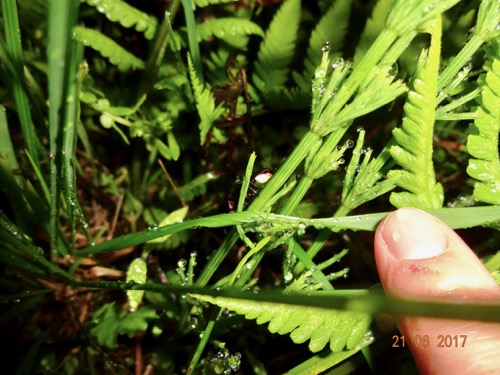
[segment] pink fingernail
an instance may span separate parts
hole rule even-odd
[[[388,247],[395,257],[402,260],[431,258],[442,254],[446,248],[446,240],[443,229],[439,223],[430,215],[420,210],[412,208],[402,208],[393,213],[386,220],[382,232],[382,236]]]

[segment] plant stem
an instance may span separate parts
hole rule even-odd
[[[252,203],[248,207],[248,211],[258,211],[263,209],[268,201],[278,192],[310,151],[312,145],[317,141],[318,137],[313,132],[309,131],[301,140],[294,150]],[[226,258],[233,245],[237,242],[238,236],[236,229],[232,229],[226,237],[220,247],[211,258],[196,282],[195,286],[205,286],[224,259]]]

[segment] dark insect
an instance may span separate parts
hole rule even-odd
[[[255,176],[251,178],[248,189],[247,194],[245,198],[244,205],[245,209],[270,179],[272,178],[273,174],[271,170],[267,168]],[[236,210],[237,206],[237,203],[240,191],[240,186],[242,182],[242,178],[237,178],[236,181],[237,187],[233,188],[233,190],[227,202],[228,206],[228,210],[231,212]]]

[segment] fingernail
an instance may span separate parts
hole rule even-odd
[[[443,229],[439,223],[430,215],[420,210],[411,208],[402,208],[393,213],[386,220],[382,232],[382,237],[390,250],[396,258],[403,260],[431,258],[442,254],[446,248],[446,240]]]

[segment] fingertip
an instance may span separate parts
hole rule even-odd
[[[471,295],[475,295],[490,291],[497,292],[499,288],[494,279],[474,253],[451,228],[435,217],[417,209],[411,208],[401,208],[393,213],[383,220],[377,229],[375,236],[375,258],[382,285],[388,293],[401,298],[426,298],[434,296],[452,295],[456,292],[462,297],[465,290],[469,290]]]
[[[381,282],[386,293],[401,299],[445,301],[498,301],[500,297],[500,287],[474,253],[461,239],[456,233],[440,220],[422,211],[411,208],[402,208],[393,213],[380,223],[375,235],[375,258]],[[398,325],[410,348],[421,373],[426,374],[469,373],[495,373],[500,367],[500,359],[496,353],[500,340],[500,324],[417,317],[399,317]],[[440,335],[444,338],[466,337],[467,343],[462,347],[456,347],[454,341],[450,347],[438,347]],[[427,338],[429,343],[427,347],[417,345],[417,338],[421,340]]]

